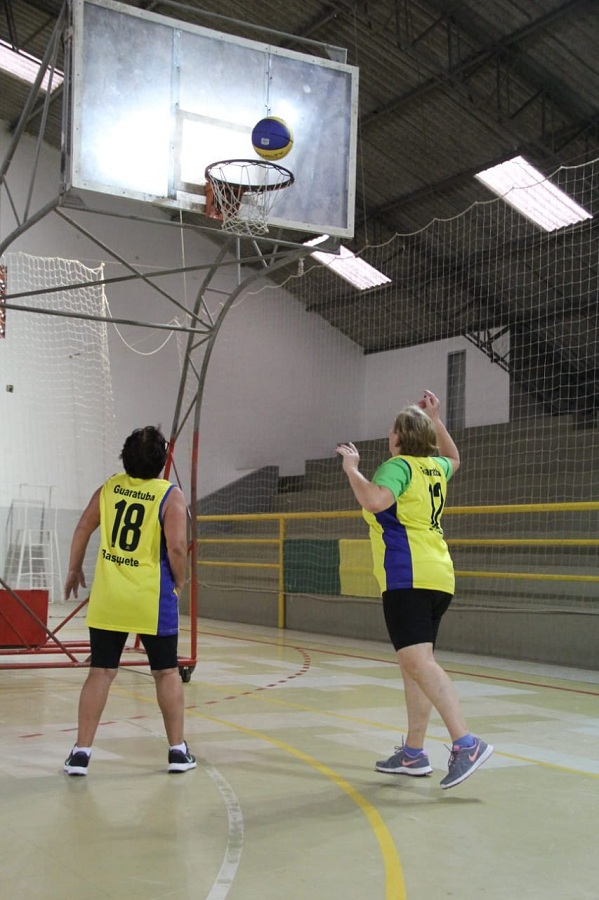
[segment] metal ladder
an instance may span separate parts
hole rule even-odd
[[[11,502],[6,527],[6,554],[4,579],[16,589],[48,589],[50,601],[61,599],[62,579],[56,523],[57,519],[57,512],[52,506],[52,496],[53,486],[28,485],[22,484],[19,488],[19,496]]]

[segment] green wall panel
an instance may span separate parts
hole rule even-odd
[[[338,540],[298,539],[289,539],[284,541],[284,573],[285,593],[310,593],[340,595],[341,591],[339,568],[340,558]]]

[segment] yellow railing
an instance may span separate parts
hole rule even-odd
[[[284,543],[287,532],[287,522],[299,520],[359,519],[363,516],[360,510],[309,512],[287,512],[244,514],[202,515],[197,516],[198,523],[225,523],[263,521],[278,522],[278,536],[273,538],[231,537],[198,537],[197,544],[227,544],[278,545],[278,559],[276,563],[215,560],[198,560],[198,565],[214,567],[268,569],[278,571],[278,628],[285,628],[286,612],[286,603],[284,569]],[[599,511],[599,501],[574,501],[570,502],[518,504],[507,504],[492,506],[476,506],[446,507],[443,515],[482,515],[516,513],[588,511]],[[599,547],[599,539],[553,538],[454,538],[447,541],[449,546],[508,547],[538,547],[542,546]],[[541,581],[584,582],[599,582],[599,575],[565,575],[546,573],[491,571],[456,571],[456,576],[468,577]]]
[[[199,560],[197,564],[214,567],[239,567],[269,569],[278,569],[278,628],[285,628],[286,610],[286,602],[284,578],[284,543],[286,536],[286,522],[290,520],[300,520],[358,518],[362,515],[359,511],[329,511],[327,512],[310,512],[251,514],[205,515],[197,516],[197,522],[214,522],[223,523],[230,522],[273,521],[278,522],[278,537],[270,539],[260,538],[198,538],[198,544],[214,543],[253,544],[278,544],[278,563],[235,562]]]

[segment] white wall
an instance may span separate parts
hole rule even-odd
[[[208,493],[230,480],[222,476],[267,465],[279,465],[281,474],[303,473],[305,459],[329,455],[340,440],[344,440],[351,429],[363,430],[364,388],[364,358],[360,349],[319,317],[306,312],[301,303],[267,288],[259,294],[247,296],[229,312],[210,363],[206,399],[202,419],[200,452],[219,463],[209,467],[200,465],[201,493]]]
[[[116,429],[119,450],[124,438],[135,426],[161,422],[169,431],[179,377],[179,358],[175,339],[171,339],[163,349],[153,355],[140,355],[151,353],[161,346],[169,333],[119,325],[120,336],[115,327],[109,327],[108,335],[115,400]],[[144,271],[151,266],[173,267],[181,264],[181,245],[178,230],[160,229],[160,234],[147,226],[138,227],[128,220],[65,210],[66,214],[77,220],[84,228]],[[45,257],[60,257],[79,260],[93,268],[105,262],[105,278],[127,274],[108,252],[64,222],[54,213],[50,213],[8,246],[8,252],[23,252]],[[106,292],[113,316],[153,322],[168,322],[176,312],[170,303],[140,282],[131,281],[107,287]],[[26,138],[21,141],[7,175],[7,181],[11,196],[20,214],[28,191],[35,142]],[[44,145],[31,208],[37,209],[57,196],[59,187],[59,153]],[[15,228],[15,219],[5,191],[0,191],[0,234],[4,240]],[[183,294],[183,283],[180,277],[169,279],[168,287],[181,299]],[[3,127],[0,131],[0,157],[4,155],[10,139]],[[0,354],[0,389],[4,389],[2,358]],[[115,208],[130,212],[132,207],[115,202]],[[106,207],[108,198],[98,197],[98,206]],[[18,381],[18,375],[11,373],[11,380]],[[118,468],[119,462],[115,457],[113,469]],[[10,336],[10,310],[7,332]]]
[[[452,352],[466,351],[466,427],[509,422],[509,375],[491,362],[481,351],[464,338],[455,338],[438,342],[427,347],[420,346],[366,356],[366,438],[386,436],[396,414],[402,407],[419,399],[423,389],[428,388],[438,395],[444,409],[446,400],[448,355]]]

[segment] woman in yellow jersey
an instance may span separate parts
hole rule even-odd
[[[80,695],[77,742],[63,766],[68,775],[86,775],[93,741],[129,633],[139,634],[148,658],[169,743],[168,772],[183,772],[196,767],[196,762],[184,739],[184,699],[178,664],[178,595],[184,586],[187,554],[187,510],[184,495],[179,488],[159,476],[166,462],[168,444],[158,428],[150,426],[133,431],[126,440],[121,453],[125,471],[110,478],[94,493],[74,532],[65,589],[65,599],[86,585],[82,567],[88,542],[93,532],[100,527],[100,543],[89,601],[87,619],[90,635],[91,662],[89,672]]]
[[[450,604],[454,591],[454,569],[441,526],[447,483],[459,467],[460,457],[456,446],[440,418],[438,398],[427,389],[418,404],[407,407],[398,414],[389,433],[390,459],[379,466],[370,482],[359,470],[360,455],[353,443],[338,444],[336,451],[342,458],[344,470],[369,527],[375,573],[381,588],[386,626],[397,655],[403,678],[408,722],[407,740],[387,760],[376,762],[376,771],[414,776],[428,775],[433,771],[422,745],[433,705],[448,728],[452,744],[447,775],[441,781],[441,788],[450,788],[462,782],[490,757],[494,748],[468,731],[455,688],[434,657],[434,648],[440,621]]]

